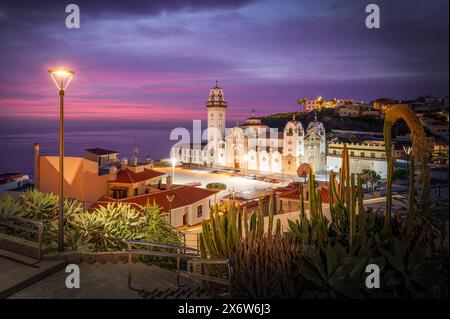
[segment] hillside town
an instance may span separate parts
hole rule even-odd
[[[138,207],[146,203],[154,203],[159,206],[173,227],[198,234],[202,221],[209,219],[211,206],[216,202],[222,203],[231,200],[237,200],[242,207],[255,208],[261,198],[267,206],[270,195],[276,195],[275,210],[277,214],[298,213],[298,187],[305,187],[310,169],[314,174],[325,205],[330,200],[328,177],[330,172],[339,173],[342,166],[342,157],[344,146],[348,151],[351,171],[363,177],[366,198],[372,207],[382,207],[386,190],[385,186],[388,170],[385,145],[382,131],[360,131],[329,129],[332,118],[349,118],[356,120],[382,119],[389,108],[401,105],[407,106],[417,114],[427,133],[426,146],[430,155],[429,163],[431,195],[434,202],[448,202],[448,98],[420,97],[412,101],[403,101],[388,99],[378,99],[369,104],[358,104],[349,99],[333,99],[327,102],[321,97],[314,101],[299,99],[299,107],[306,106],[305,110],[284,114],[284,128],[270,127],[264,123],[268,117],[257,117],[255,113],[243,123],[230,128],[226,128],[226,111],[230,108],[223,89],[216,84],[209,92],[206,105],[208,140],[201,143],[174,144],[169,159],[154,162],[149,159],[142,161],[136,153],[131,158],[121,157],[117,151],[99,148],[86,149],[84,157],[65,157],[65,196],[82,202],[86,209],[92,210],[108,203],[127,203]],[[22,173],[7,173],[1,175],[1,192],[10,194],[28,189],[32,186],[44,193],[58,193],[58,157],[40,153],[39,144],[34,144],[34,180]],[[407,170],[411,146],[411,139],[406,130],[393,138],[392,149],[395,158],[394,191],[398,195],[407,194]]]

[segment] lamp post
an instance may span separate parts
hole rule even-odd
[[[172,192],[171,192],[167,194],[166,197],[169,202],[169,223],[170,227],[172,227],[171,218],[172,203],[174,199],[175,194]]]
[[[60,120],[59,124],[60,128],[59,137],[59,200],[58,245],[58,249],[61,253],[64,249],[64,92],[73,77],[75,73],[73,71],[63,68],[53,69],[48,71],[57,88],[59,92],[60,102]]]

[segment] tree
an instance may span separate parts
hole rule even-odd
[[[372,191],[376,189],[376,186],[381,179],[381,176],[378,174],[373,170],[367,169],[363,169],[361,175],[363,182],[366,186],[366,188]],[[370,184],[370,188],[369,186]]]
[[[227,187],[226,184],[222,183],[210,183],[206,185],[207,190],[208,189],[215,190],[226,190]]]

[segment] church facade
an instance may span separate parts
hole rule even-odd
[[[228,105],[225,99],[224,92],[217,84],[211,89],[206,106],[208,115],[207,143],[176,144],[172,147],[171,156],[179,163],[194,164],[218,168],[231,168],[262,173],[282,173],[288,175],[296,176],[301,164],[309,164],[317,172],[326,171],[326,142],[324,125],[316,120],[309,123],[305,131],[301,122],[293,117],[286,125],[282,133],[275,128],[271,128],[263,124],[260,118],[252,116],[242,125],[237,124],[228,130],[225,126]]]

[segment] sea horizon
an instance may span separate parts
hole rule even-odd
[[[129,158],[137,148],[140,159],[145,160],[149,155],[151,159],[156,160],[169,157],[171,146],[177,142],[169,139],[171,130],[178,127],[182,127],[192,132],[192,121],[181,120],[170,122],[162,122],[138,120],[127,120],[123,121],[113,120],[104,120],[96,121],[67,119],[65,123],[65,156],[84,156],[84,149],[97,147],[118,151],[120,158],[125,157]],[[24,173],[33,178],[34,172],[34,143],[40,143],[40,155],[58,155],[59,149],[59,123],[57,119],[20,120],[16,119],[12,120],[0,119],[0,135],[2,139],[3,150],[0,154],[0,174],[7,173]],[[202,129],[206,129],[206,121],[202,120]]]

